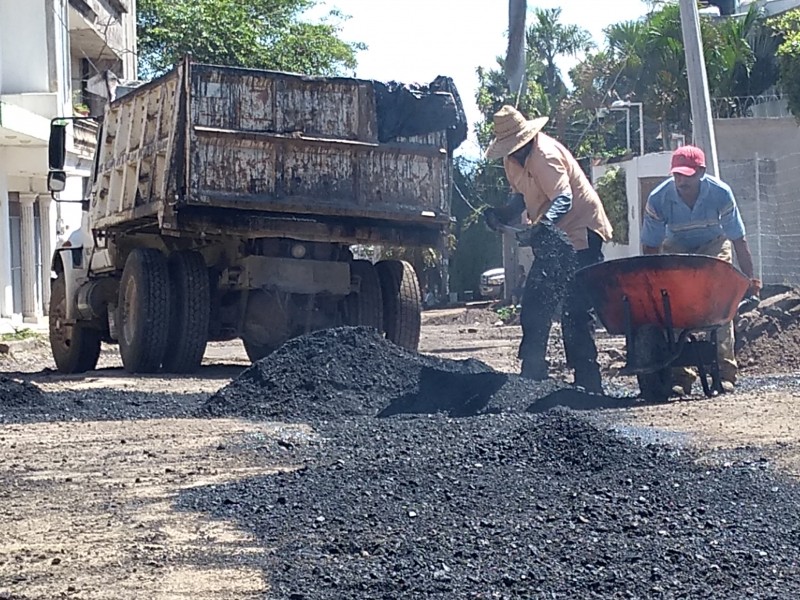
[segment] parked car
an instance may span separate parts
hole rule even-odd
[[[504,295],[505,271],[503,267],[498,267],[486,271],[481,274],[480,281],[480,293],[482,298],[487,299],[502,299]]]

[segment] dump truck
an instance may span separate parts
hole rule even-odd
[[[240,338],[251,361],[261,359],[290,338],[318,329],[345,325],[372,326],[402,348],[418,348],[421,302],[418,277],[411,264],[397,259],[373,262],[355,257],[354,247],[441,247],[450,226],[452,152],[467,134],[463,108],[450,78],[440,77],[426,87],[340,77],[328,78],[194,63],[188,58],[167,73],[108,104],[99,122],[90,193],[83,200],[83,227],[54,252],[49,320],[52,352],[58,369],[69,374],[95,369],[102,342],[118,344],[124,368],[130,372],[191,372],[200,365],[207,342]],[[70,120],[53,120],[50,139],[48,187],[57,201],[66,186],[64,167]]]

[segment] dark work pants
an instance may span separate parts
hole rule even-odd
[[[547,379],[549,366],[546,356],[549,335],[553,317],[559,305],[562,306],[561,322],[563,339],[568,367],[575,369],[575,383],[593,391],[601,391],[600,378],[594,334],[595,325],[591,299],[586,291],[575,284],[574,273],[565,273],[550,269],[536,268],[536,258],[529,273],[522,301],[521,322],[523,336],[518,355],[522,362],[522,376],[538,380]],[[589,248],[576,252],[577,269],[603,261],[602,239],[596,232],[588,231]],[[553,281],[557,277],[562,281]]]

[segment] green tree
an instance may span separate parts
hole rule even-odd
[[[606,106],[617,98],[642,102],[644,106],[648,146],[649,151],[659,149],[655,138],[666,139],[670,130],[691,131],[691,112],[679,6],[669,2],[654,4],[654,11],[641,20],[626,21],[609,26],[605,31],[606,45],[602,51],[590,55],[571,72],[575,88],[571,99],[584,111]],[[720,19],[701,18],[701,27],[708,78],[712,98],[759,95],[776,81],[774,43],[758,11],[754,7],[743,17]]]
[[[316,0],[137,0],[140,71],[147,76],[156,75],[170,68],[186,54],[192,54],[196,61],[215,64],[291,71],[317,75],[335,75],[356,68],[356,52],[365,48],[363,44],[345,42],[338,37],[342,15],[334,10],[320,24],[300,21],[303,12],[316,4]]]
[[[556,62],[559,58],[567,56],[576,56],[587,53],[594,46],[590,32],[573,24],[565,24],[560,21],[561,15],[561,8],[544,9],[536,7],[533,12],[533,24],[526,30],[526,44],[533,60],[541,63],[544,67],[538,81],[544,88],[552,104],[567,94],[567,88]]]
[[[770,25],[778,35],[781,42],[777,52],[780,70],[780,82],[788,98],[789,109],[800,122],[800,9],[795,9],[769,21]]]

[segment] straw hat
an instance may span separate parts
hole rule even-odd
[[[516,109],[509,105],[504,105],[494,116],[493,120],[495,132],[495,136],[486,151],[485,155],[487,159],[492,160],[505,157],[517,150],[533,139],[541,130],[548,121],[550,117],[540,117],[529,121]]]

